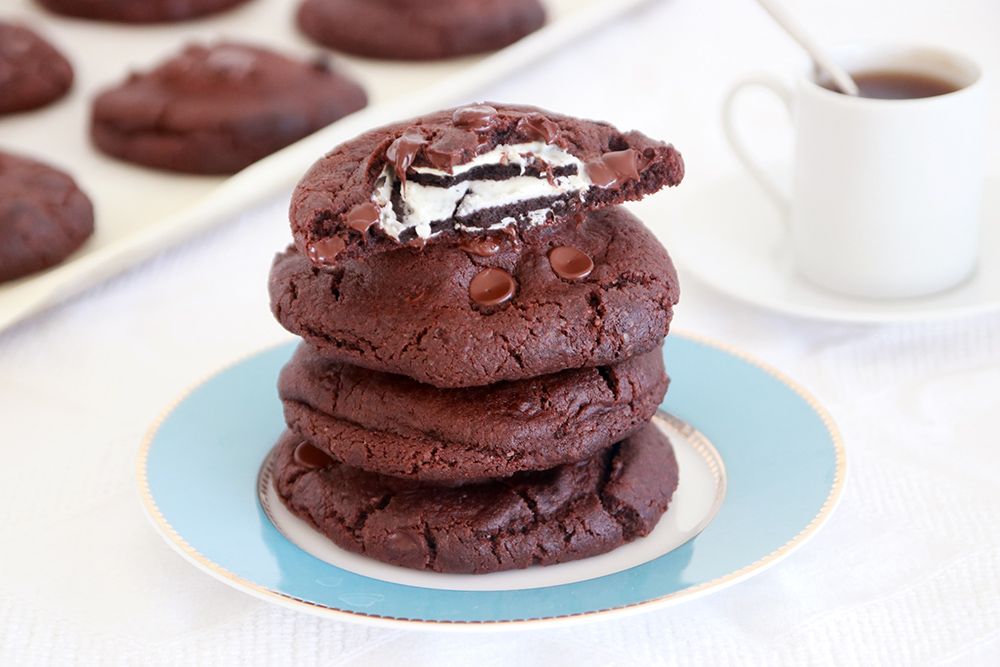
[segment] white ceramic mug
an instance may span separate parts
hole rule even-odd
[[[852,97],[821,87],[813,71],[799,78],[793,89],[771,77],[758,77],[738,83],[729,94],[724,107],[724,127],[734,152],[764,189],[778,203],[788,223],[795,264],[802,275],[820,286],[854,296],[877,298],[912,297],[942,291],[962,282],[974,271],[978,254],[982,191],[985,174],[984,154],[986,102],[980,67],[966,57],[944,49],[925,47],[848,47],[834,52],[835,60],[850,72],[889,71],[929,75],[952,83],[958,90],[934,97],[894,100]],[[793,182],[789,198],[756,163],[734,127],[734,101],[750,87],[762,87],[775,93],[789,110],[794,128]]]

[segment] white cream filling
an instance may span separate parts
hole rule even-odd
[[[412,167],[413,172],[444,177],[459,175],[477,167],[491,165],[518,165],[522,175],[504,180],[467,180],[446,188],[406,181],[401,191],[403,213],[401,221],[392,207],[391,198],[396,176],[390,164],[379,178],[372,200],[380,207],[380,224],[385,233],[397,240],[403,231],[414,228],[418,237],[425,239],[432,237],[430,223],[455,217],[469,216],[481,210],[507,206],[534,199],[564,196],[568,193],[579,193],[581,197],[591,184],[583,163],[559,147],[541,142],[531,142],[497,147],[463,164],[454,166],[451,172],[425,167]],[[551,178],[523,175],[535,157],[552,167],[575,165],[577,173]],[[548,206],[527,212],[527,221],[532,226],[544,224],[550,212]],[[488,228],[493,231],[519,222],[513,217],[508,217]],[[483,228],[466,226],[455,223],[455,228],[465,231],[482,232]]]

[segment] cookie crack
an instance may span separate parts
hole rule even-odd
[[[637,510],[624,505],[608,495],[607,488],[615,473],[615,463],[620,454],[622,443],[618,443],[613,446],[605,459],[597,494],[602,506],[607,514],[621,527],[623,535],[628,542],[634,539],[639,535],[638,526],[642,525]]]
[[[437,553],[437,543],[429,524],[425,522],[423,525],[423,534],[427,547],[427,568],[436,569]]]
[[[596,369],[609,390],[616,399],[620,397],[618,382],[613,370],[607,366],[601,366]]]
[[[378,512],[385,509],[392,500],[392,494],[386,493],[379,497],[377,501],[366,507],[360,510],[359,516],[352,526],[345,524],[345,528],[347,528],[355,539],[360,540],[360,534],[363,530],[369,518]]]

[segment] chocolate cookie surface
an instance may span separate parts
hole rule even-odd
[[[588,213],[576,224],[540,228],[527,233],[521,243],[502,234],[486,243],[459,248],[446,244],[429,244],[422,250],[403,248],[326,271],[315,268],[294,248],[276,256],[269,283],[272,311],[283,327],[301,336],[330,359],[390,373],[401,374],[438,387],[465,387],[528,378],[569,369],[613,364],[657,348],[668,331],[679,290],[675,269],[665,249],[645,226],[625,209],[616,207]]]
[[[660,349],[607,367],[570,370],[520,381],[463,389],[437,389],[402,376],[380,373],[324,359],[310,346],[302,344],[280,375],[279,390],[289,427],[344,464],[373,472],[439,483],[454,484],[507,476],[526,470],[543,470],[590,457],[637,431],[652,417],[668,385]]]
[[[73,83],[73,70],[67,59],[49,43],[33,31],[25,27],[0,21],[0,114],[30,110],[44,106],[65,95]]]
[[[105,153],[130,162],[166,170],[206,174],[231,174],[366,105],[365,91],[321,60],[308,64],[259,47],[234,43],[220,43],[209,46],[192,45],[147,73],[132,74],[125,82],[102,93],[94,100],[91,127],[92,140]]]
[[[632,200],[680,182],[684,174],[681,156],[673,147],[636,132],[621,132],[607,123],[572,118],[531,107],[487,104],[451,109],[373,130],[345,143],[314,164],[295,189],[290,208],[290,221],[296,245],[316,266],[326,267],[411,244],[447,242],[506,230],[516,236],[572,215]]]
[[[277,492],[291,511],[306,520],[342,548],[402,567],[457,573],[481,573],[563,562],[601,554],[649,533],[666,510],[678,482],[677,462],[669,441],[652,423],[631,437],[588,460],[547,471],[520,474],[510,478],[455,488],[445,488],[369,473],[336,463],[289,431],[282,437],[273,466],[273,477]]]
[[[40,162],[0,152],[0,281],[11,280],[52,266],[60,262],[79,247],[92,234],[94,227],[93,209],[90,201],[68,174]]]
[[[299,8],[298,23],[301,30],[315,41],[335,49],[358,55],[375,58],[413,60],[439,59],[497,50],[518,40],[541,27],[545,21],[545,12],[539,0],[304,0]]]
[[[131,23],[150,23],[182,21],[203,16],[225,10],[247,2],[249,0],[36,0],[39,4],[56,13],[72,17],[96,20]]]

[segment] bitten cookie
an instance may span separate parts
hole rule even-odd
[[[451,485],[507,476],[526,470],[542,470],[589,458],[640,429],[653,416],[668,386],[660,348],[612,366],[571,370],[535,378],[466,389],[436,389],[401,376],[375,372],[324,359],[310,346],[302,344],[280,375],[279,388],[288,427],[344,464],[373,472]]]
[[[528,378],[573,368],[604,366],[656,349],[668,331],[679,290],[676,272],[667,252],[646,227],[625,209],[617,207],[583,214],[579,223],[542,227],[525,232],[522,242],[503,234],[475,239],[461,247],[450,244],[429,244],[421,250],[403,248],[371,256],[366,261],[348,262],[330,271],[318,270],[293,248],[277,256],[272,268],[270,286],[272,312],[286,329],[301,336],[330,359],[390,373],[401,374],[438,387],[464,387]]]
[[[655,425],[647,425],[642,431],[588,460],[542,472],[535,472],[469,486],[443,488],[370,473],[341,465],[288,431],[279,442],[273,473],[277,492],[292,512],[309,522],[341,547],[397,566],[454,573],[480,573],[558,563],[598,555],[651,532],[667,508],[678,482],[677,462],[668,439]]]
[[[44,106],[65,95],[73,83],[73,70],[67,59],[49,43],[33,31],[22,26],[0,22],[0,114],[30,110]]]
[[[298,24],[303,32],[317,42],[338,50],[366,57],[407,60],[430,60],[493,51],[513,43],[542,26],[545,21],[545,12],[539,0],[305,0],[299,7]]]
[[[490,104],[451,109],[373,130],[343,144],[318,161],[301,180],[291,198],[290,221],[296,245],[311,262],[325,268],[409,244],[438,243],[503,231],[518,236],[531,229],[562,221],[578,213],[634,200],[680,182],[683,176],[682,156],[671,146],[634,131],[623,133],[606,123],[572,118],[531,107]]]
[[[0,281],[10,280],[56,265],[81,246],[94,230],[94,217],[91,202],[68,174],[40,162],[0,152]]]
[[[131,162],[160,169],[201,174],[231,174],[366,105],[365,91],[323,61],[305,63],[259,47],[234,43],[220,43],[209,46],[192,45],[147,73],[132,74],[125,82],[102,93],[94,100],[91,128],[93,141],[104,153]]]
[[[151,23],[183,21],[222,11],[247,2],[247,0],[37,0],[37,2],[51,11],[64,15],[79,18],[106,21],[132,23]]]

